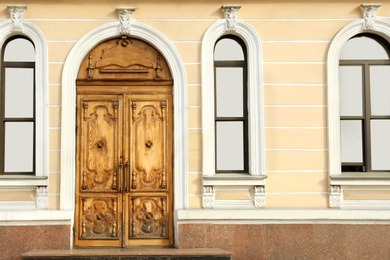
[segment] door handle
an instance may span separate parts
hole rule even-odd
[[[126,182],[125,187],[126,185],[125,191],[128,192],[129,192],[129,184],[128,186],[129,182],[129,177],[130,179],[129,174],[129,162],[126,162],[126,180],[125,180]]]
[[[119,190],[121,194],[123,191],[123,159],[121,155],[120,160],[119,166],[120,178],[120,188]]]

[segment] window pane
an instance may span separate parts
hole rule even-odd
[[[242,48],[235,40],[227,38],[226,38],[219,41],[218,42],[215,47],[214,58],[214,60],[244,60],[244,54]]]
[[[33,163],[34,125],[32,122],[5,122],[5,156],[4,160],[5,164],[4,167],[5,172],[33,172]]]
[[[243,117],[243,68],[216,68],[216,101],[217,117]]]
[[[349,40],[344,46],[342,50],[340,55],[340,59],[355,59],[359,60],[376,59],[390,59],[386,51],[382,46],[382,45],[375,40],[371,38],[363,36],[364,37],[356,37]]]
[[[340,112],[341,116],[362,116],[363,112],[362,91],[362,66],[340,66],[340,78],[339,76],[340,84],[340,100],[341,98]]]
[[[31,62],[35,61],[35,50],[33,44],[29,41],[25,39],[21,38],[18,38],[13,40],[8,43],[5,49],[4,56],[4,61],[27,61]]]
[[[390,66],[370,66],[370,79],[371,101],[371,115],[390,115]]]
[[[371,154],[372,170],[390,170],[390,120],[371,120]]]
[[[217,122],[217,127],[216,136],[217,134],[216,142],[217,164],[217,170],[244,170],[244,133],[243,122]]]
[[[5,73],[5,117],[8,118],[18,117],[21,118],[33,118],[34,89],[33,85],[34,79],[34,70],[27,68],[6,68]]]
[[[348,162],[363,163],[363,144],[362,125],[362,121],[358,120],[343,120],[340,122],[341,130],[341,162]]]

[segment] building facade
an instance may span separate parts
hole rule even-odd
[[[349,258],[384,258],[390,253],[386,243],[390,204],[390,172],[388,125],[390,118],[390,72],[390,1],[376,4],[353,1],[237,1],[233,3],[220,1],[132,1],[44,1],[27,0],[3,2],[0,19],[1,69],[1,125],[0,229],[4,235],[1,249],[3,259],[16,259],[20,254],[35,249],[65,249],[89,246],[133,247],[138,246],[172,246],[180,248],[220,248],[233,252],[233,259]]]

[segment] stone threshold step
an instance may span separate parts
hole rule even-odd
[[[231,253],[227,251],[216,248],[196,248],[186,249],[164,248],[139,248],[123,249],[103,248],[95,249],[93,248],[89,249],[52,250],[35,250],[22,254],[21,259],[31,260],[33,259],[56,260],[61,259],[84,260],[107,260],[111,259],[120,260],[142,260],[146,259],[155,260],[207,260],[211,259],[224,260],[229,260],[231,257]]]

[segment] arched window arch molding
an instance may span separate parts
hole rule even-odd
[[[90,31],[81,38],[72,49],[67,58],[64,66],[62,80],[62,120],[61,143],[61,181],[60,206],[62,210],[74,210],[75,174],[75,111],[76,89],[75,83],[80,65],[83,59],[94,46],[101,42],[110,38],[120,36],[120,25],[119,21],[115,21],[100,26]],[[145,40],[159,50],[167,61],[171,71],[174,81],[173,89],[174,107],[174,190],[175,197],[174,204],[174,209],[187,209],[187,136],[186,132],[187,128],[187,115],[186,110],[187,106],[186,102],[187,98],[186,91],[186,75],[183,63],[177,51],[173,45],[166,37],[156,30],[148,26],[132,20],[131,29],[131,36]]]
[[[341,156],[340,133],[340,104],[339,81],[339,59],[341,51],[345,43],[354,36],[361,33],[370,33],[379,35],[390,43],[390,21],[376,16],[374,29],[364,30],[364,20],[360,19],[349,24],[339,31],[332,41],[328,50],[327,63],[327,83],[328,115],[328,157],[330,189],[330,207],[343,208],[360,208],[390,209],[390,203],[387,201],[362,201],[358,200],[350,201],[343,200],[343,191],[345,187],[357,186],[361,187],[390,186],[390,176],[366,175],[363,178],[358,176],[343,176],[341,170]]]
[[[15,35],[20,35],[28,37],[34,44],[35,48],[35,54],[36,58],[35,65],[35,83],[36,91],[35,95],[36,103],[36,132],[35,136],[36,140],[35,156],[36,166],[36,175],[33,177],[27,177],[22,179],[17,179],[13,180],[8,176],[6,181],[0,179],[0,187],[19,186],[36,186],[36,200],[33,205],[26,205],[22,203],[20,206],[25,209],[32,208],[45,209],[48,205],[47,191],[48,179],[48,110],[48,65],[47,42],[41,30],[34,24],[28,21],[24,20],[23,23],[22,31],[11,31],[12,21],[8,19],[0,23],[0,47],[4,44],[7,39]],[[13,203],[17,208],[19,203]],[[0,203],[0,209],[2,206]]]
[[[202,42],[201,54],[202,90],[202,129],[203,147],[202,151],[203,197],[203,208],[226,207],[264,207],[264,188],[265,184],[264,165],[263,96],[262,69],[262,48],[261,41],[256,31],[248,24],[243,21],[238,20],[234,31],[226,31],[226,19],[221,19],[214,23],[205,33]],[[228,34],[235,35],[241,38],[247,46],[247,54],[248,80],[247,84],[248,92],[249,146],[249,171],[250,175],[240,176],[232,174],[223,177],[219,174],[215,175],[215,138],[214,115],[214,48],[215,44],[220,37]],[[244,186],[252,186],[254,191],[253,201],[246,204],[242,203],[237,204],[233,203],[226,203],[215,201],[214,187],[219,186],[233,186],[231,185]]]

